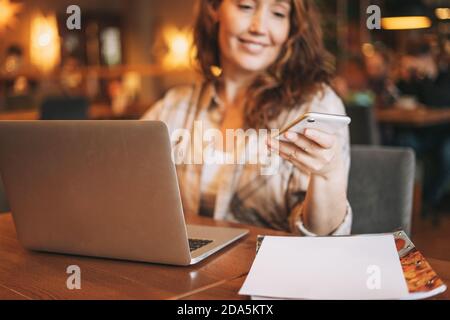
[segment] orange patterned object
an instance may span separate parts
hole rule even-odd
[[[427,291],[433,290],[443,285],[442,281],[434,271],[429,264],[418,250],[414,248],[405,256],[400,259],[403,271],[408,288],[411,293]]]

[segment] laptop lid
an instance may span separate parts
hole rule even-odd
[[[175,167],[172,160],[170,140],[167,127],[163,122],[143,121],[0,121],[0,168],[16,226],[18,238],[25,247],[34,250],[180,265],[187,265],[191,260]]]

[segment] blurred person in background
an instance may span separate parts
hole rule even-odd
[[[339,64],[337,70],[337,74],[333,81],[333,87],[341,98],[342,98],[346,106],[372,107],[375,103],[375,94],[371,89],[368,82],[369,77],[362,58],[358,56],[354,56],[343,60]]]
[[[408,45],[407,54],[400,59],[400,66],[399,79],[397,83],[398,88],[402,94],[416,97],[417,101],[422,104],[429,107],[450,107],[450,74],[448,64],[442,64],[437,62],[430,45],[426,42],[417,42],[413,41]]]
[[[424,159],[424,214],[432,213],[438,210],[440,204],[450,183],[450,128],[447,124],[419,129],[403,130],[397,134],[396,141],[398,145],[410,147],[414,149],[419,158]],[[436,61],[429,44],[425,42],[411,42],[408,47],[407,54],[401,57],[399,75],[397,86],[402,95],[413,96],[421,106],[428,108],[450,107],[450,76],[447,64],[440,64]]]
[[[400,94],[398,89],[395,84],[391,57],[386,48],[374,47],[373,51],[367,52],[364,56],[364,64],[368,80],[368,86],[375,95],[375,106],[378,108],[388,108],[392,106],[398,98]]]
[[[213,128],[219,130],[224,138],[227,129],[280,129],[306,112],[346,114],[342,102],[329,85],[332,77],[332,58],[324,47],[318,14],[314,0],[200,0],[194,33],[198,62],[204,81],[193,85],[175,88],[144,115],[143,120],[163,120],[168,126],[171,134],[178,129],[192,129],[194,120],[201,122],[205,129]],[[291,142],[276,142],[271,139],[268,143],[272,151],[281,157],[281,166],[276,174],[262,176],[259,165],[185,164],[177,166],[182,201],[185,212],[310,235],[350,234],[352,214],[346,195],[350,160],[348,128],[333,134],[309,129],[303,132],[292,132],[285,137]],[[230,154],[238,160],[246,148],[238,145],[231,150],[212,145],[215,154]],[[179,144],[186,148],[184,154],[196,153],[200,150],[191,150],[190,143],[182,140]]]
[[[371,45],[371,49],[360,56],[355,56],[344,59],[339,63],[338,68],[337,75],[333,83],[335,89],[347,105],[370,107],[374,106],[378,108],[389,108],[394,104],[399,95],[399,91],[395,85],[392,69],[391,60],[387,51],[383,49]]]

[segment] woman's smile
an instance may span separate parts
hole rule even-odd
[[[256,55],[260,54],[270,45],[260,41],[249,39],[238,37],[239,42],[240,44],[240,48],[247,52],[247,53]]]

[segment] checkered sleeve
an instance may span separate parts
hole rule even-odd
[[[308,236],[316,236],[315,234],[307,230],[304,225],[302,220],[303,202],[306,196],[306,192],[302,192],[299,190],[305,190],[305,185],[300,185],[301,177],[301,173],[297,168],[293,167],[288,184],[287,193],[287,206],[290,211],[289,225],[292,232]],[[330,87],[326,87],[322,96],[316,99],[309,105],[308,112],[316,112],[346,115],[345,108],[341,100]],[[338,133],[338,137],[342,147],[341,151],[345,167],[347,171],[347,177],[350,167],[350,147],[349,130],[347,128]],[[347,212],[344,219],[341,224],[331,235],[348,235],[351,233],[352,219],[352,208],[347,200]]]

